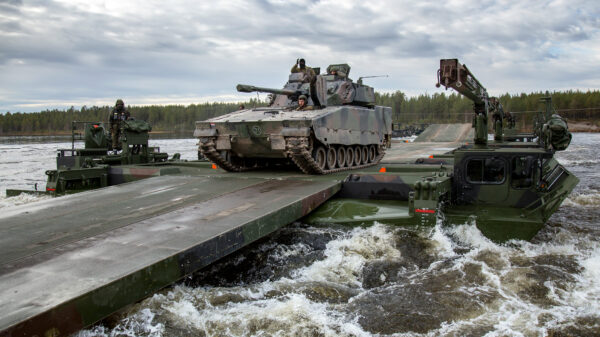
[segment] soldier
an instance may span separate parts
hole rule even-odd
[[[298,111],[313,110],[313,106],[309,106],[305,103],[307,103],[307,96],[303,95],[300,95],[298,99],[298,107],[294,110]]]
[[[306,81],[310,83],[311,83],[316,79],[316,75],[313,69],[305,65],[305,60],[303,59],[297,59],[297,61],[295,65],[291,68],[291,73],[296,73],[300,72],[304,74],[306,77]]]
[[[129,111],[125,109],[124,103],[122,99],[117,99],[115,106],[109,115],[109,119],[112,139],[112,149],[116,151],[119,147],[120,127],[120,122],[129,119],[130,115]]]

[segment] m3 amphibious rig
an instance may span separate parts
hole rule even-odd
[[[318,74],[312,82],[304,73],[292,73],[283,89],[264,88],[238,84],[237,90],[241,92],[266,92],[271,94],[271,101],[268,107],[239,110],[219,117],[196,123],[195,137],[199,138],[199,151],[208,159],[225,170],[236,172],[262,167],[294,164],[306,174],[324,174],[374,165],[380,161],[391,142],[392,126],[391,107],[375,106],[375,97],[373,88],[362,83],[362,77],[355,84],[348,76],[351,67],[346,64],[329,65],[326,74]],[[300,96],[306,96],[307,106],[302,108],[298,103]]]

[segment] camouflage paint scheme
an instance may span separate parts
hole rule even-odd
[[[195,136],[200,138],[204,135],[218,135],[217,150],[228,150],[246,157],[279,158],[286,158],[284,136],[303,136],[307,137],[313,134],[316,139],[325,144],[349,145],[364,144],[385,144],[389,139],[388,132],[391,128],[391,116],[387,107],[378,107],[371,108],[352,106],[340,106],[320,110],[298,111],[288,111],[280,109],[264,108],[249,109],[232,113],[202,122],[197,122]]]
[[[199,138],[201,151],[216,150],[224,158],[231,162],[231,158],[238,158],[244,161],[239,167],[263,165],[260,159],[278,159],[282,162],[291,157],[289,140],[299,138],[306,139],[309,152],[314,152],[319,147],[331,147],[366,146],[375,145],[380,153],[390,146],[392,128],[391,107],[374,106],[375,98],[373,88],[362,84],[362,79],[355,83],[347,77],[351,68],[345,64],[328,66],[332,73],[316,75],[314,83],[307,82],[304,73],[292,73],[283,89],[273,89],[242,85],[236,86],[239,92],[267,92],[272,94],[270,107],[240,110],[218,117],[196,123],[195,137]],[[297,111],[297,100],[300,95],[307,96],[310,110]],[[211,159],[218,165],[222,158],[216,157]],[[247,159],[255,160],[250,164]]]

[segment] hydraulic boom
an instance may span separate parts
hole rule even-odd
[[[502,141],[503,130],[502,129],[502,121],[504,117],[508,118],[509,114],[505,114],[502,105],[496,97],[489,97],[486,88],[475,78],[466,65],[459,63],[458,59],[440,59],[440,68],[438,71],[438,80],[436,87],[443,85],[447,89],[448,87],[452,88],[473,101],[475,115],[473,119],[473,125],[475,128],[475,144],[484,146],[487,144],[488,122],[488,117],[491,113],[493,119],[495,136],[494,137],[496,141]]]

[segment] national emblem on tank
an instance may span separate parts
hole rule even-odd
[[[329,65],[325,74],[319,74],[320,68],[313,68],[315,76],[308,72],[292,72],[283,89],[272,89],[239,84],[236,89],[241,92],[270,92],[270,105],[266,107],[239,110],[225,115],[196,123],[195,137],[199,138],[199,150],[211,161],[227,171],[237,172],[255,168],[294,165],[307,174],[323,174],[375,165],[380,161],[391,142],[392,126],[391,107],[375,106],[375,96],[373,88],[362,83],[362,77],[355,83],[349,78],[350,66],[346,64]]]

